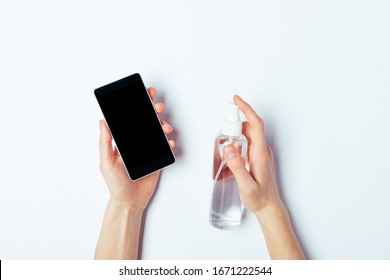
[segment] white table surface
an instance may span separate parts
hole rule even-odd
[[[0,80],[1,90],[0,113],[0,259],[87,259],[92,258],[109,192],[98,170],[98,119],[102,116],[93,95],[94,88],[136,72],[141,73],[146,84],[157,88],[160,100],[166,102],[167,116],[176,129],[177,163],[163,172],[158,189],[147,212],[143,236],[142,259],[263,259],[269,256],[258,224],[252,213],[246,213],[241,228],[233,231],[219,231],[207,224],[211,190],[211,172],[213,141],[222,123],[228,103],[235,92],[241,94],[265,120],[268,144],[274,149],[279,185],[298,236],[308,257],[316,259],[390,259],[390,202],[390,109],[390,5],[388,1],[301,1],[61,1],[8,1],[0,3]]]

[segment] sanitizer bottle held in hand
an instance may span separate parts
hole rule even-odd
[[[231,144],[238,150],[245,163],[246,158],[247,144],[247,139],[242,133],[242,122],[240,121],[239,110],[238,106],[229,103],[229,110],[221,131],[216,138],[214,152],[213,177],[213,188],[210,212],[210,221],[211,225],[219,229],[232,229],[240,226],[243,207],[238,191],[236,179],[228,167],[223,157],[223,149],[226,145]]]

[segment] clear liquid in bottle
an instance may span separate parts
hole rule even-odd
[[[213,176],[213,190],[210,213],[210,222],[212,226],[221,229],[232,229],[240,226],[243,207],[237,186],[237,181],[223,159],[222,154],[223,147],[228,144],[232,144],[237,148],[244,159],[246,147],[246,138],[242,135],[238,137],[232,137],[221,135],[217,139],[215,144]]]

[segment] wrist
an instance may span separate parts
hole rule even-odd
[[[276,200],[272,202],[270,202],[261,209],[255,212],[255,214],[257,218],[261,224],[266,224],[275,222],[281,218],[282,218],[289,214],[287,214],[287,210],[283,202],[279,199]]]
[[[124,200],[118,199],[114,197],[110,197],[108,204],[114,209],[118,211],[124,212],[128,212],[136,216],[142,216],[145,209],[136,205],[136,204],[130,202],[126,200]]]

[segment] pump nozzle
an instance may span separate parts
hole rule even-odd
[[[226,118],[225,118],[223,127],[222,128],[222,133],[229,136],[238,136],[243,133],[242,132],[242,123],[240,119],[238,106],[232,103],[229,103],[228,113]]]
[[[232,103],[229,103],[228,114],[225,120],[225,121],[234,122],[240,121],[239,113],[239,109],[238,106]]]

